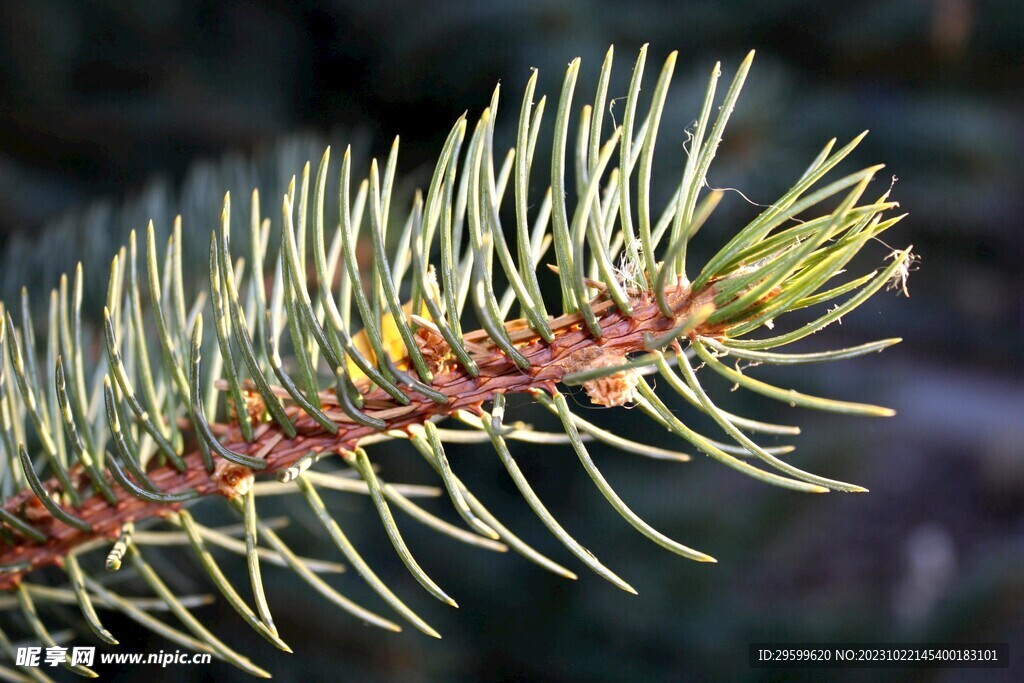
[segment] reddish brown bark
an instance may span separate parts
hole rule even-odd
[[[460,409],[475,411],[496,395],[552,389],[566,372],[566,359],[578,350],[594,346],[625,354],[643,350],[645,334],[657,335],[671,329],[677,321],[663,316],[650,298],[635,299],[633,316],[622,316],[608,300],[595,305],[603,335],[599,341],[580,326],[579,316],[565,316],[552,322],[557,334],[550,345],[536,338],[525,325],[508,324],[519,349],[530,360],[531,368],[524,372],[509,361],[500,351],[491,350],[478,359],[480,375],[473,379],[458,366],[450,365],[431,385],[448,397],[448,405],[441,405],[410,390],[411,404],[403,408],[378,388],[365,395],[365,412],[386,420],[388,429],[403,429],[438,415],[449,415]],[[11,590],[31,571],[45,566],[60,565],[69,550],[96,538],[117,536],[123,524],[163,516],[182,506],[144,502],[116,485],[117,505],[111,505],[100,495],[93,495],[71,512],[93,526],[90,534],[65,525],[52,517],[29,489],[18,493],[5,502],[3,508],[24,518],[48,537],[42,544],[25,539],[17,544],[0,546],[0,565],[27,563],[25,569],[0,574],[0,590]],[[275,423],[266,422],[257,427],[255,440],[249,444],[242,439],[236,426],[229,424],[215,426],[227,447],[237,452],[263,458],[268,465],[254,475],[265,478],[287,468],[309,452],[333,452],[352,447],[357,440],[375,431],[349,421],[328,392],[322,395],[325,412],[339,423],[339,433],[333,436],[294,405],[287,408],[296,425],[298,436],[288,440]],[[155,467],[146,474],[164,492],[176,492],[193,488],[203,497],[221,493],[197,451],[183,456],[187,467],[182,473],[169,466]],[[682,291],[674,292],[675,306],[684,318],[697,297],[690,298]],[[466,335],[467,341],[486,342],[486,335],[478,332]],[[56,486],[56,479],[46,483],[50,491]]]

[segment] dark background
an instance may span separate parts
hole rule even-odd
[[[578,101],[592,91],[605,49],[614,42],[618,59],[611,95],[622,95],[639,45],[650,41],[648,95],[660,62],[674,48],[681,53],[662,128],[656,185],[663,202],[680,166],[678,145],[695,114],[710,65],[721,58],[728,79],[748,48],[759,54],[709,180],[764,204],[783,192],[829,137],[873,131],[845,169],[885,162],[878,193],[898,176],[893,195],[911,215],[884,239],[894,247],[912,243],[923,262],[910,279],[910,300],[881,294],[805,347],[822,350],[897,335],[906,342],[878,356],[763,375],[807,391],[894,406],[898,417],[882,420],[804,414],[737,394],[729,404],[739,412],[801,424],[797,465],[865,485],[870,495],[802,496],[767,487],[703,459],[676,466],[594,448],[595,457],[625,499],[657,528],[720,559],[718,565],[691,564],[644,541],[608,508],[566,448],[518,448],[523,468],[564,525],[641,592],[630,597],[581,569],[578,583],[557,579],[516,556],[491,556],[403,523],[422,565],[461,603],[457,612],[430,601],[393,558],[369,504],[351,496],[328,497],[350,534],[409,603],[445,635],[443,641],[372,631],[320,601],[286,573],[265,569],[277,623],[296,655],[277,654],[223,606],[198,612],[207,624],[282,680],[780,680],[783,676],[747,667],[747,644],[754,641],[1009,641],[1018,681],[1024,644],[1024,279],[1024,163],[1024,5],[1015,0],[904,0],[897,2],[578,2],[314,3],[64,2],[0,3],[0,286],[7,302],[27,281],[38,305],[77,258],[91,269],[90,289],[100,297],[110,257],[128,231],[152,216],[165,235],[175,211],[197,235],[197,268],[224,189],[245,193],[258,181],[274,198],[305,159],[317,159],[325,143],[354,142],[360,158],[385,154],[393,134],[402,135],[402,193],[424,184],[449,126],[464,109],[478,115],[499,80],[504,87],[498,139],[507,145],[530,66],[541,68],[540,92],[554,96],[568,60],[584,58]],[[455,467],[519,534],[576,569],[516,496],[492,453],[482,448],[454,451]],[[119,679],[239,678],[235,669],[219,664],[194,670],[142,667],[103,672]],[[754,210],[732,193],[698,245],[706,256]],[[402,449],[374,449],[391,480],[431,481]],[[183,592],[211,592],[187,555],[173,556],[163,567]],[[656,439],[642,417],[590,410],[586,415],[628,433]],[[316,556],[335,557],[293,503],[300,549]],[[109,617],[126,650],[153,652],[167,645]],[[1011,680],[1012,672],[920,672],[928,680]],[[906,672],[829,671],[830,680],[907,679]],[[541,415],[525,405],[514,415],[546,425]],[[340,582],[355,597],[367,597],[351,575]],[[708,381],[716,395],[727,396],[727,385]],[[889,250],[876,244],[870,256],[879,261]],[[785,675],[821,680],[811,671]],[[223,560],[242,576],[242,562]]]

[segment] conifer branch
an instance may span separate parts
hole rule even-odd
[[[493,148],[499,91],[472,127],[460,116],[444,143],[426,195],[417,193],[402,227],[393,219],[398,140],[382,168],[375,160],[353,194],[351,150],[342,153],[337,216],[326,215],[331,149],[314,172],[308,163],[281,199],[279,217],[263,219],[256,191],[244,259],[232,252],[230,195],[225,197],[219,230],[209,236],[208,283],[188,300],[180,220],[162,250],[151,223],[141,249],[135,233],[112,259],[100,335],[103,357],[93,359],[82,318],[83,267],[53,291],[38,345],[28,293],[21,298],[20,325],[0,302],[0,441],[5,458],[0,467],[0,590],[12,592],[39,639],[49,638],[35,603],[74,597],[93,633],[112,643],[94,608],[112,608],[179,643],[214,655],[258,676],[266,673],[203,627],[145,559],[165,533],[143,530],[157,521],[180,528],[213,583],[244,620],[274,646],[289,650],[266,605],[260,560],[286,565],[330,602],[387,630],[399,625],[346,599],[317,575],[332,565],[295,555],[258,514],[256,500],[287,488],[301,494],[342,554],[385,603],[422,633],[438,634],[394,593],[361,557],[316,491],[337,488],[369,494],[388,538],[410,573],[437,599],[455,605],[408,551],[392,509],[466,543],[501,552],[510,548],[561,576],[576,575],[514,536],[453,473],[444,442],[490,443],[536,515],[579,560],[625,591],[635,590],[590,553],[551,515],[516,464],[510,440],[568,444],[611,507],[641,534],[674,553],[698,561],[715,561],[651,528],[618,495],[590,458],[584,442],[594,438],[634,454],[684,462],[688,454],[624,439],[573,414],[558,385],[580,385],[597,406],[632,406],[700,452],[760,481],[803,492],[864,491],[861,486],[806,472],[781,458],[792,447],[762,447],[747,433],[796,434],[800,429],[735,415],[719,408],[700,381],[710,371],[750,391],[802,407],[868,416],[892,415],[886,408],[813,396],[764,383],[741,370],[739,362],[775,364],[830,362],[883,350],[898,338],[799,355],[775,350],[817,332],[862,304],[888,282],[903,283],[914,256],[904,248],[868,274],[836,284],[854,257],[899,219],[888,196],[863,200],[878,166],[818,185],[858,144],[860,136],[836,151],[831,140],[790,190],[739,231],[698,271],[688,261],[688,244],[713,215],[723,193],[705,191],[708,172],[751,65],[753,52],[740,65],[716,110],[719,65],[713,71],[677,189],[659,216],[651,205],[652,161],[676,54],[661,69],[646,116],[637,107],[648,52],[644,47],[634,69],[621,128],[602,130],[613,51],[604,61],[593,108],[584,108],[573,152],[569,130],[580,60],[570,63],[557,107],[549,188],[536,212],[530,210],[532,164],[545,101],[533,102],[537,74],[530,78],[520,112],[515,149],[500,155]],[[375,469],[370,444],[407,438],[435,472],[465,529],[437,517],[409,499],[417,490],[389,483]],[[107,567],[131,566],[189,633],[178,630],[89,576],[77,558],[99,548],[109,549]],[[528,394],[559,417],[565,434],[541,434],[505,418],[505,396]],[[203,499],[223,499],[241,516],[240,540],[196,522],[187,509]],[[667,388],[714,422],[729,443],[693,431],[644,377],[659,372]],[[245,554],[253,605],[220,572],[213,546]],[[751,335],[786,319],[786,313],[846,297],[810,323],[768,337]],[[560,306],[544,299],[537,272],[548,266],[558,275]],[[62,567],[73,592],[34,581],[47,566]],[[349,476],[309,470],[320,457],[338,454]],[[566,167],[576,168],[577,202],[566,201]],[[514,248],[508,243],[502,216],[513,211]],[[369,240],[369,259],[357,258],[359,239]],[[460,421],[469,431],[436,426],[445,419]],[[835,196],[835,209],[814,215],[815,208]],[[507,319],[516,303],[523,317]]]

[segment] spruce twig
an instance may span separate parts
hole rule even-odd
[[[493,138],[499,90],[467,136],[468,120],[460,116],[445,141],[425,196],[418,192],[390,254],[398,140],[382,170],[374,159],[353,199],[351,151],[342,154],[337,217],[326,213],[331,150],[293,180],[273,219],[263,219],[255,191],[244,259],[231,251],[231,197],[225,196],[219,230],[208,239],[208,286],[187,299],[182,223],[176,221],[161,263],[156,227],[146,229],[145,278],[139,275],[136,233],[112,260],[102,323],[103,358],[92,359],[83,332],[83,267],[52,292],[45,348],[37,346],[27,291],[20,305],[21,326],[0,302],[0,440],[4,453],[0,481],[9,494],[0,507],[0,590],[12,592],[38,638],[51,638],[32,596],[75,601],[93,632],[112,643],[95,609],[112,607],[181,644],[216,655],[258,676],[266,673],[202,626],[143,556],[170,541],[192,548],[210,579],[247,624],[280,649],[289,649],[268,608],[260,560],[287,566],[328,600],[368,622],[395,631],[400,626],[348,600],[317,576],[339,566],[294,555],[256,508],[261,496],[298,491],[359,575],[404,619],[429,636],[439,634],[396,595],[363,559],[318,493],[322,488],[368,493],[396,552],[417,581],[444,603],[455,604],[415,560],[401,535],[394,508],[455,539],[497,552],[511,549],[561,576],[576,576],[511,533],[461,481],[445,453],[444,442],[490,443],[529,505],[563,545],[586,565],[625,591],[635,589],[597,559],[551,515],[518,468],[511,441],[570,445],[601,494],[636,531],[676,554],[704,563],[715,560],[656,531],[628,506],[592,461],[584,442],[592,438],[642,456],[685,462],[689,454],[624,439],[573,414],[557,385],[581,385],[592,403],[604,406],[638,405],[653,421],[725,465],[765,482],[803,492],[864,491],[863,487],[802,471],[779,457],[792,447],[762,447],[745,432],[794,435],[800,429],[737,416],[720,409],[700,381],[710,371],[742,388],[802,407],[859,415],[891,416],[887,408],[817,397],[768,384],[741,371],[739,362],[778,364],[830,362],[882,350],[899,339],[797,354],[777,350],[840,319],[890,282],[902,291],[914,257],[908,247],[866,275],[837,283],[854,257],[900,219],[888,197],[862,202],[877,165],[819,187],[819,181],[854,150],[862,135],[835,151],[832,140],[791,189],[740,230],[697,272],[688,261],[688,244],[712,217],[723,193],[706,191],[706,178],[752,63],[753,52],[740,65],[715,112],[718,65],[710,81],[677,189],[659,216],[651,207],[652,159],[677,54],[664,62],[646,115],[638,107],[648,50],[644,47],[634,68],[622,125],[606,133],[602,126],[613,52],[604,61],[593,107],[584,108],[573,151],[569,132],[580,62],[570,63],[558,101],[549,188],[535,213],[529,196],[532,165],[545,99],[534,104],[536,72],[529,80],[519,116],[515,150],[497,155]],[[125,557],[191,636],[158,619],[136,599],[123,597],[84,572],[79,555],[114,545],[107,567],[115,571]],[[409,488],[385,481],[366,446],[407,438],[438,474],[440,489]],[[529,395],[559,417],[565,434],[536,433],[504,416],[508,394]],[[697,432],[671,410],[644,377],[653,372],[732,441],[726,444]],[[240,539],[200,524],[185,507],[209,499],[225,500],[241,517]],[[770,336],[754,336],[794,311],[840,298],[847,298],[809,324]],[[218,567],[214,547],[245,555],[250,587],[240,591]],[[415,494],[444,492],[466,529],[439,518],[410,499]],[[64,565],[72,591],[29,583],[40,568]],[[558,274],[560,307],[544,299],[536,272],[549,265]],[[350,475],[309,471],[316,461],[334,453]],[[508,245],[502,223],[502,202],[515,213],[515,247]],[[568,205],[566,167],[575,168],[578,202]],[[186,532],[132,531],[163,520]],[[360,233],[371,241],[368,261],[356,258]],[[834,210],[813,215],[823,201],[842,195]],[[468,330],[467,300],[482,329]],[[494,260],[510,285],[499,289]],[[436,426],[451,417],[468,429]],[[518,302],[523,318],[510,320],[507,313]],[[556,264],[540,262],[550,247]]]

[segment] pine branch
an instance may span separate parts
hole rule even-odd
[[[754,55],[742,62],[713,117],[720,68],[715,66],[677,189],[658,218],[651,211],[652,159],[676,55],[670,55],[658,78],[647,117],[636,126],[646,47],[634,68],[623,124],[604,137],[601,124],[613,52],[603,65],[593,109],[584,108],[572,163],[566,153],[579,59],[570,64],[557,107],[549,191],[533,216],[529,196],[532,163],[545,100],[533,105],[536,74],[530,79],[520,113],[516,150],[498,156],[493,141],[498,90],[469,135],[464,116],[451,128],[425,196],[417,193],[397,241],[390,235],[398,143],[381,169],[375,159],[353,195],[351,153],[342,155],[337,220],[325,214],[330,149],[313,177],[309,163],[283,197],[279,224],[260,217],[260,196],[254,192],[246,259],[231,254],[231,196],[225,197],[220,230],[209,237],[209,286],[187,299],[181,221],[161,251],[151,222],[142,251],[135,234],[112,260],[103,321],[103,359],[89,359],[82,318],[83,267],[51,294],[42,352],[37,345],[27,292],[22,294],[20,330],[0,303],[0,416],[4,461],[0,515],[0,590],[12,592],[40,641],[50,639],[32,601],[66,594],[30,580],[44,566],[62,567],[86,622],[101,639],[112,642],[93,606],[112,607],[178,643],[216,655],[256,675],[266,674],[203,627],[145,560],[152,538],[134,530],[159,520],[181,527],[213,583],[246,622],[276,647],[286,650],[265,601],[260,559],[285,564],[328,600],[368,622],[396,631],[400,626],[347,600],[315,574],[324,564],[295,556],[256,511],[256,500],[284,485],[301,494],[350,564],[392,609],[428,636],[438,634],[394,594],[359,555],[318,495],[317,488],[358,489],[371,497],[389,540],[410,574],[440,601],[455,604],[412,557],[397,526],[391,506],[460,541],[495,550],[511,548],[554,573],[576,576],[511,534],[463,484],[446,458],[444,442],[490,442],[526,502],[557,539],[583,563],[624,591],[636,591],[592,555],[553,518],[516,464],[507,440],[569,444],[610,506],[640,533],[674,553],[700,562],[714,560],[653,530],[615,492],[586,451],[589,437],[647,457],[687,460],[690,456],[617,436],[572,413],[558,386],[582,385],[592,403],[604,406],[636,405],[651,419],[711,458],[766,483],[805,492],[864,491],[863,487],[802,471],[781,458],[791,447],[763,448],[747,433],[794,434],[800,429],[733,415],[719,408],[702,386],[701,375],[711,371],[750,391],[802,407],[869,416],[892,415],[886,408],[816,397],[770,385],[741,372],[740,362],[778,364],[837,361],[883,350],[897,338],[826,352],[787,354],[774,350],[812,334],[859,306],[887,283],[902,283],[914,258],[907,248],[867,275],[837,285],[833,282],[867,244],[898,221],[889,194],[861,203],[877,166],[816,186],[856,146],[860,136],[835,152],[832,140],[787,193],[742,229],[691,279],[686,248],[723,198],[719,191],[700,195]],[[383,481],[365,446],[407,438],[433,468],[466,529],[437,518],[409,499],[413,490]],[[109,569],[128,562],[189,633],[181,632],[83,573],[77,556],[110,543]],[[544,434],[505,421],[505,396],[527,393],[561,419],[564,434]],[[644,377],[655,372],[695,410],[708,416],[733,443],[722,443],[697,432],[668,408]],[[242,516],[244,543],[195,522],[186,509],[203,498],[224,499]],[[218,568],[208,543],[246,555],[254,607],[250,606]],[[795,311],[851,295],[810,323],[772,337],[749,337]],[[549,315],[537,274],[552,246],[562,312]],[[336,453],[357,480],[308,470],[317,458]],[[501,208],[511,182],[515,217],[515,248],[506,241]],[[576,168],[577,200],[571,212],[565,193],[567,164]],[[365,227],[370,259],[359,261],[356,246]],[[834,210],[807,215],[831,197],[840,197]],[[438,428],[444,419],[458,420],[470,430]],[[269,260],[272,233],[280,248]],[[524,317],[507,319],[517,303]]]

